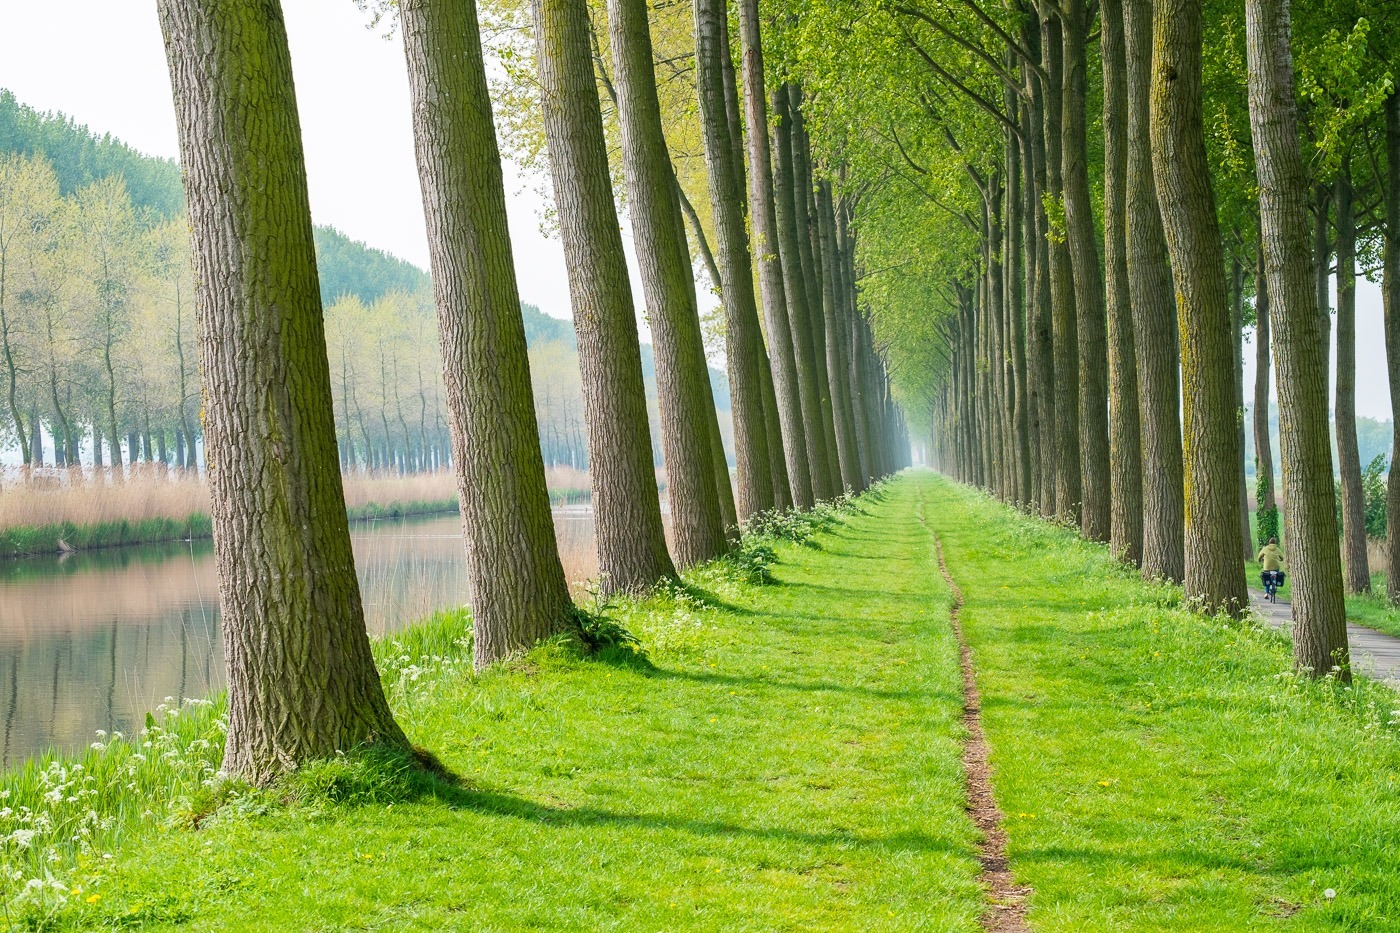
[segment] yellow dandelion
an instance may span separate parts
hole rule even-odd
[[[96,893],[89,896],[85,901],[89,904],[95,904],[101,899],[102,895]]]

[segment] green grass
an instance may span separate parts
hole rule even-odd
[[[79,836],[88,803],[70,790],[93,785],[94,842],[65,842],[59,829],[17,845],[15,815],[0,815],[0,861],[5,918],[34,927],[238,930],[976,930],[982,903],[960,764],[960,677],[927,523],[939,536],[966,601],[961,617],[974,654],[994,777],[1017,881],[1031,886],[1030,921],[1035,931],[1395,930],[1400,918],[1400,697],[1364,678],[1351,687],[1294,677],[1285,639],[1256,627],[1183,612],[1179,588],[1145,585],[1096,546],[926,473],[911,473],[838,514],[766,520],[737,556],[691,572],[686,584],[603,610],[639,638],[647,659],[617,651],[589,658],[562,641],[480,675],[472,673],[467,614],[445,614],[375,646],[391,701],[412,739],[455,775],[437,778],[404,756],[362,751],[312,766],[261,792],[213,776],[221,715],[217,704],[156,721],[132,792],[119,786],[133,753],[121,743],[90,754],[83,772],[61,761],[0,782],[35,812],[69,813],[64,832]]]
[[[184,540],[192,538],[208,538],[213,531],[208,515],[196,514],[180,520],[169,519],[125,520],[80,525],[68,522],[34,527],[23,527],[0,530],[0,557],[25,557],[58,553],[63,550],[60,540],[71,550],[85,550]]]
[[[1346,596],[1347,616],[1349,620],[1400,638],[1400,610],[1390,605],[1385,598],[1386,583],[1384,573],[1374,573],[1371,579],[1372,593]]]
[[[466,617],[444,618],[376,647],[393,705],[414,742],[431,751],[459,780],[454,783],[414,774],[400,758],[354,755],[307,769],[268,793],[217,787],[126,834],[114,852],[85,852],[57,876],[67,891],[50,888],[6,907],[52,929],[131,926],[143,929],[648,930],[975,930],[981,907],[973,829],[964,815],[960,681],[947,615],[948,595],[930,558],[930,539],[915,517],[919,486],[906,481],[860,501],[852,512],[775,529],[799,540],[752,541],[741,556],[690,572],[687,585],[605,610],[638,637],[648,657],[584,658],[563,644],[546,644],[518,662],[476,676],[469,667]]]
[[[1034,888],[1029,921],[1036,931],[1131,930],[1400,930],[1400,743],[1392,714],[1400,705],[1394,692],[1363,678],[1353,687],[1301,681],[1290,673],[1290,655],[1284,638],[1246,623],[1231,623],[1182,612],[1176,588],[1149,587],[1111,561],[1106,550],[941,481],[921,477],[931,521],[943,539],[950,568],[966,595],[963,623],[973,648],[999,803],[1007,816],[1009,852],[1018,880]]]

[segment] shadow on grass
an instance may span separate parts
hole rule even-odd
[[[890,690],[824,681],[801,682],[780,680],[766,677],[739,676],[716,673],[693,672],[653,667],[649,675],[652,679],[680,681],[724,687],[768,687],[789,691],[818,693],[822,692],[841,693],[881,700],[942,700],[946,702],[961,702],[961,694],[954,694],[948,691],[912,689],[904,690]]]
[[[634,830],[681,832],[703,837],[731,838],[794,843],[802,845],[848,847],[896,852],[923,853],[940,852],[971,857],[971,849],[923,833],[904,831],[883,835],[866,834],[840,829],[825,832],[766,826],[753,826],[717,820],[667,814],[626,813],[590,806],[575,807],[546,805],[502,790],[475,786],[469,783],[438,780],[430,797],[452,809],[512,818],[548,826],[567,828],[601,827]]]
[[[1027,847],[1017,853],[1016,860],[1021,863],[1111,865],[1120,868],[1125,865],[1152,866],[1159,868],[1166,865],[1187,869],[1227,870],[1266,876],[1275,874],[1277,870],[1259,859],[1248,859],[1224,855],[1217,850],[1202,848],[1166,848],[1148,851],[1135,855],[1124,851],[1124,847],[1104,848],[1081,848],[1058,846],[1048,846],[1043,848]],[[1330,861],[1319,861],[1315,868],[1338,864],[1336,860]]]

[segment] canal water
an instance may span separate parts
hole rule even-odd
[[[212,544],[207,540],[74,553],[62,556],[0,561],[0,767],[10,767],[49,748],[72,751],[94,742],[96,730],[138,733],[147,713],[166,698],[203,697],[223,687],[217,580]],[[368,629],[375,637],[420,620],[438,610],[468,603],[461,520],[455,515],[351,523],[351,532]],[[575,508],[555,511],[560,551],[570,581],[578,588],[597,573],[591,510]]]

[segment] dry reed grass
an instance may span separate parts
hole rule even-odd
[[[0,471],[0,531],[66,524],[82,526],[124,521],[134,524],[151,520],[167,519],[181,521],[193,515],[207,514],[209,507],[208,488],[202,476],[196,478],[176,471],[140,465],[129,467],[124,482],[115,482],[106,471],[38,470],[26,484],[18,470]],[[374,506],[443,503],[456,499],[456,480],[451,470],[419,474],[371,473],[349,472],[343,476],[346,504],[352,510]],[[590,487],[589,474],[564,465],[546,468],[547,486],[566,501],[582,500]]]
[[[117,483],[104,473],[52,470],[40,471],[26,484],[13,472],[0,479],[0,530],[64,524],[91,525],[124,521],[135,523],[161,519],[182,520],[208,511],[208,490],[204,481],[169,471],[139,469],[128,473],[124,482]]]

